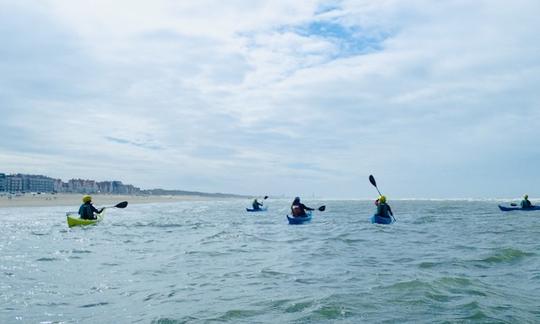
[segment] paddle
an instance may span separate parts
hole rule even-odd
[[[103,210],[107,208],[126,208],[128,206],[128,202],[127,201],[123,201],[113,206],[107,206],[103,207]],[[67,212],[66,215],[73,214],[78,214],[78,212],[74,211],[69,211],[71,212]]]
[[[382,196],[382,195],[378,188],[374,177],[372,176],[374,175],[370,175],[369,178],[370,183],[376,188],[380,196]],[[394,222],[396,221],[395,217],[392,215],[391,215],[394,220]]]
[[[371,176],[370,174],[369,179],[370,183],[376,188],[380,196],[382,196],[382,195],[379,190],[376,183],[375,179],[372,174]]]
[[[128,202],[126,201],[122,201],[124,202],[121,202],[113,206],[109,206],[103,207],[103,209],[108,208],[126,208],[128,206]]]

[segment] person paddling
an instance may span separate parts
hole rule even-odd
[[[532,203],[529,201],[528,196],[526,193],[523,198],[523,199],[520,204],[522,209],[528,209],[533,207]]]
[[[307,216],[306,211],[312,211],[315,209],[308,207],[300,202],[300,197],[295,197],[295,198],[291,206],[291,215],[294,217],[305,217]]]
[[[99,209],[99,210],[95,208],[92,204],[92,197],[89,195],[84,195],[82,199],[83,203],[80,207],[78,213],[79,214],[81,219],[97,219],[95,213],[99,214],[105,209],[103,208]]]
[[[375,203],[377,207],[377,211],[375,215],[381,217],[385,217],[389,218],[394,215],[393,214],[393,213],[390,206],[386,203],[386,197],[382,194],[375,202]]]
[[[258,200],[256,197],[253,201],[252,206],[253,210],[259,210],[261,209],[259,208],[263,206],[263,203],[258,202]]]

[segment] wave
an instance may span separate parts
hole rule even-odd
[[[101,302],[97,303],[87,304],[79,306],[79,308],[90,308],[95,307],[108,305],[110,303],[106,302]]]
[[[180,319],[162,318],[156,319],[151,321],[151,324],[180,324],[191,323],[194,321],[200,320],[198,318],[189,316],[187,316]]]
[[[37,261],[44,261],[48,262],[53,261],[57,261],[60,259],[53,257],[43,257],[36,260]]]
[[[492,264],[507,263],[511,264],[522,260],[527,257],[534,256],[534,253],[525,252],[517,249],[509,248],[504,248],[506,249],[501,249],[497,251],[493,254],[483,259],[477,260],[482,263]]]

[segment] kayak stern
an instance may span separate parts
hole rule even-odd
[[[392,224],[394,221],[392,217],[384,217],[376,215],[373,215],[371,218],[371,223],[376,224]]]

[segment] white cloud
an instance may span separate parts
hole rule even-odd
[[[373,172],[392,184],[388,188],[397,196],[507,195],[521,188],[484,188],[481,182],[493,177],[485,169],[507,177],[517,166],[531,174],[539,154],[520,157],[524,140],[537,137],[539,68],[536,13],[540,5],[533,1],[498,2],[362,1],[321,2],[251,1],[216,2],[138,1],[50,1],[37,7],[26,2],[0,4],[5,14],[0,22],[1,62],[0,111],[4,117],[0,123],[0,168],[12,171],[39,172],[64,177],[118,178],[145,187],[166,187],[213,191],[295,193],[309,192],[333,196],[365,196],[373,193],[363,177]],[[526,185],[540,179],[528,176],[522,180]],[[20,23],[32,18],[37,29]],[[6,140],[14,132],[22,136]],[[433,176],[440,176],[438,183],[432,183]],[[459,177],[466,171],[469,179]]]

